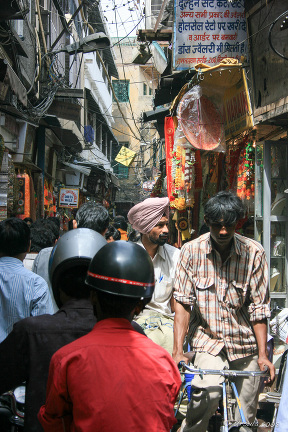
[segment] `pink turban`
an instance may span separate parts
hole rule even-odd
[[[138,231],[143,234],[148,234],[157,224],[164,214],[168,217],[169,215],[169,200],[168,196],[163,198],[149,198],[131,208],[127,216],[128,220],[134,229]]]

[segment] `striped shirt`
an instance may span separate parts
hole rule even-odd
[[[16,258],[10,257],[2,257],[0,260],[0,343],[4,340],[12,330],[14,323],[26,317],[47,314],[53,314],[53,308],[46,281],[42,278],[24,267],[22,261]]]
[[[174,294],[175,299],[180,303],[193,305],[190,324],[189,335],[191,350],[198,352],[206,352],[216,355],[224,348],[230,361],[257,353],[257,344],[251,323],[270,317],[270,302],[268,286],[268,267],[264,248],[257,242],[235,233],[233,242],[229,256],[223,264],[220,255],[213,246],[210,239],[210,233],[207,233],[186,244],[182,248],[175,275]]]

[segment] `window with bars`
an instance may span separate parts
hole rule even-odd
[[[147,84],[143,83],[143,95],[148,95],[148,93],[150,97],[153,93],[152,88],[151,89],[148,85],[147,87]]]
[[[112,83],[116,96],[119,102],[128,102],[129,100],[129,80],[113,80]],[[113,101],[115,101],[114,95],[113,97]]]

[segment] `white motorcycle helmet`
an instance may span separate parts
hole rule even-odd
[[[75,267],[80,267],[87,266],[87,271],[91,260],[100,249],[107,244],[107,243],[104,237],[95,231],[87,228],[79,228],[67,232],[59,239],[51,253],[49,261],[49,276],[55,300],[58,307],[61,307],[60,294],[59,290],[61,287],[59,283],[59,279],[63,273],[70,269],[75,269]]]

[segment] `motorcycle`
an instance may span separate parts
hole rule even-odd
[[[24,408],[25,402],[25,385],[21,385],[12,390],[0,395],[0,428],[1,432],[22,432],[24,428],[24,418],[25,412]]]

